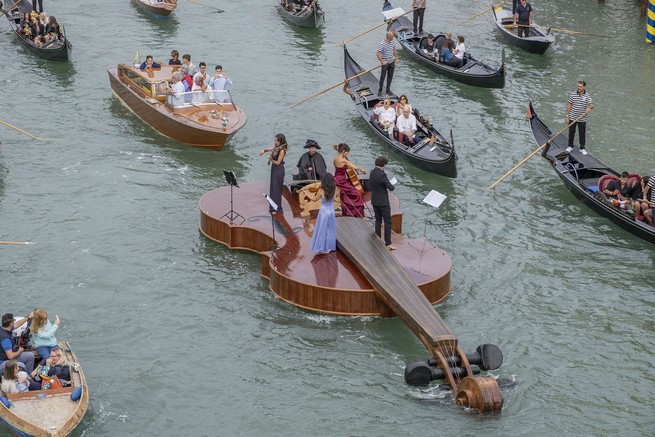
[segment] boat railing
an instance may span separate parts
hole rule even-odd
[[[206,91],[194,91],[169,95],[168,94],[166,104],[174,109],[192,106],[212,106],[217,104],[222,106],[234,103],[228,90],[208,90]]]

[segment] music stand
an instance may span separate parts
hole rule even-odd
[[[231,171],[224,170],[224,175],[227,182],[230,186],[230,210],[225,214],[219,218],[219,220],[226,217],[230,220],[230,226],[238,218],[242,219],[239,225],[240,225],[245,221],[245,217],[234,211],[233,206],[233,188],[235,187],[240,188],[237,181],[235,174]]]
[[[275,216],[272,212],[271,215],[272,234],[273,244],[269,250],[274,252],[279,247],[275,238]],[[273,212],[277,213],[279,210],[279,206],[265,193],[263,193],[264,198],[266,199],[269,205]]]

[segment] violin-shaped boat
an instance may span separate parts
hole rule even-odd
[[[20,23],[25,13],[33,11],[32,2],[27,0],[20,0],[16,1],[10,0],[11,4],[7,12],[2,9],[2,2],[0,2],[0,12],[4,12],[15,35],[19,43],[28,51],[46,60],[59,61],[68,61],[73,48],[66,35],[64,27],[60,24],[60,28],[61,38],[53,40],[42,45],[38,45],[32,40],[24,36],[20,31]]]
[[[114,94],[134,112],[139,118],[164,135],[181,142],[195,146],[221,148],[246,122],[246,115],[234,102],[228,90],[211,91],[194,91],[177,94],[171,94],[169,83],[172,79],[172,75],[179,70],[179,66],[163,65],[159,68],[149,68],[142,70],[137,66],[119,64],[117,68],[108,69],[111,86]]]
[[[155,17],[160,18],[166,18],[175,10],[177,5],[176,0],[133,0],[134,3],[142,10],[148,14]]]
[[[502,61],[500,67],[494,67],[474,58],[467,52],[465,53],[462,67],[456,67],[440,62],[426,53],[420,48],[423,41],[427,39],[427,34],[413,34],[413,23],[405,16],[399,16],[390,23],[389,30],[393,31],[400,45],[413,60],[428,67],[433,71],[462,83],[469,85],[487,88],[504,88],[506,74],[504,49],[501,54]],[[435,34],[435,40],[438,50],[442,47],[446,36],[442,34]],[[382,10],[392,10],[393,6],[386,0]]]
[[[8,429],[11,434],[16,436],[61,437],[69,436],[82,420],[88,408],[89,398],[85,376],[79,363],[78,359],[66,341],[59,341],[59,347],[63,350],[66,360],[70,366],[71,385],[59,388],[52,388],[45,390],[37,390],[14,394],[9,394],[0,398],[0,421]]]
[[[392,215],[392,241],[397,250],[389,251],[374,231],[368,218],[336,217],[337,250],[326,254],[314,254],[309,249],[319,201],[309,202],[305,190],[312,190],[312,184],[294,191],[284,190],[282,198],[282,212],[269,214],[269,204],[261,194],[268,191],[268,183],[260,182],[217,188],[203,195],[199,203],[201,232],[206,236],[231,248],[253,251],[262,256],[261,275],[269,280],[270,290],[280,298],[302,308],[329,314],[391,316],[399,316],[429,350],[429,360],[407,365],[404,378],[409,385],[427,386],[432,380],[444,380],[453,391],[456,404],[485,412],[500,412],[504,401],[494,377],[478,375],[484,370],[494,370],[502,364],[502,353],[495,345],[482,345],[473,354],[463,354],[456,338],[432,306],[445,298],[451,290],[450,273],[452,262],[447,253],[423,240],[410,240],[402,236],[402,215],[397,198],[390,196]],[[371,210],[368,192],[364,197],[369,215]]]

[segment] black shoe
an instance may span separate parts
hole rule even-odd
[[[379,89],[377,95],[379,97],[383,96],[382,95],[382,89]]]
[[[387,89],[386,91],[386,95],[392,97],[390,96],[394,96],[394,95],[391,90]]]
[[[417,34],[417,29],[413,29],[413,33],[416,34]]]

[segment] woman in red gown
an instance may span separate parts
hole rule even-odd
[[[346,173],[346,169],[349,168],[353,170],[357,173],[365,174],[365,171],[348,160],[347,157],[350,151],[349,144],[341,143],[337,146],[332,147],[338,152],[333,161],[335,168],[334,180],[336,185],[340,188],[340,198],[343,216],[364,217],[364,202],[362,196],[358,190],[353,184]]]

